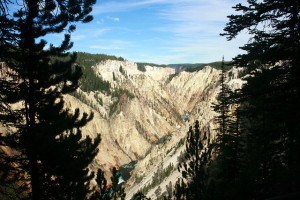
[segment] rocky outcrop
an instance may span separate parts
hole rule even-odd
[[[95,170],[100,167],[106,172],[108,178],[110,174],[110,169],[114,166],[121,166],[132,161],[138,161],[135,168],[132,172],[132,176],[127,185],[127,191],[132,194],[144,185],[141,185],[133,190],[136,183],[136,178],[149,177],[150,172],[154,172],[159,163],[169,157],[169,163],[175,163],[177,154],[180,153],[178,145],[181,139],[185,136],[189,125],[197,119],[201,125],[206,127],[211,130],[216,129],[213,120],[215,115],[211,106],[215,100],[219,90],[219,83],[220,71],[208,66],[200,71],[191,73],[183,71],[178,73],[172,68],[165,67],[145,66],[146,72],[139,71],[136,63],[128,61],[109,60],[93,66],[94,72],[103,79],[110,82],[111,88],[111,93],[105,93],[98,91],[84,92],[79,88],[77,91],[83,99],[68,95],[64,97],[66,104],[65,106],[72,110],[79,108],[81,112],[94,113],[94,119],[81,129],[83,134],[93,137],[97,134],[101,134],[102,141],[99,147],[99,152],[90,168]],[[228,85],[234,89],[241,87],[243,83],[238,77],[238,69],[236,68],[228,73]],[[184,121],[182,116],[186,113],[189,117],[189,121]],[[118,91],[117,96],[113,91]],[[212,132],[212,139],[214,138],[213,131]]]
[[[102,141],[100,145],[100,150],[93,164],[93,168],[100,167],[109,173],[111,166],[121,166],[134,160],[138,161],[132,177],[145,177],[150,168],[156,166],[160,159],[166,156],[166,152],[173,150],[180,139],[185,136],[189,126],[194,120],[199,120],[201,125],[206,127],[211,130],[216,129],[213,120],[215,115],[211,107],[219,91],[219,81],[220,71],[208,66],[200,71],[191,73],[183,71],[177,74],[175,69],[149,66],[145,66],[146,72],[139,71],[137,66],[134,62],[124,61],[109,60],[97,64],[93,68],[97,75],[110,82],[112,91],[116,90],[121,88],[124,92],[117,96],[110,94],[105,94],[98,91],[86,93],[77,89],[95,106],[89,106],[71,96],[66,96],[67,106],[74,108],[78,107],[84,112],[94,111],[95,115],[94,119],[83,129],[83,133],[94,136],[95,134],[100,133],[102,137]],[[236,89],[244,83],[238,78],[238,68],[228,72],[228,79],[230,87]],[[185,122],[182,117],[184,113],[188,113],[190,117],[189,122]],[[128,189],[135,184],[135,178],[129,180]],[[171,138],[164,141],[163,145],[160,143],[162,138],[166,137]],[[98,97],[102,99],[102,105],[96,103]],[[111,109],[114,103],[116,105],[113,114]]]

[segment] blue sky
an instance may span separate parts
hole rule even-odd
[[[72,50],[94,53],[103,53],[111,55],[121,56],[129,60],[139,62],[151,62],[160,64],[181,63],[202,63],[220,60],[224,54],[225,60],[230,60],[239,53],[243,52],[237,48],[248,41],[246,34],[242,35],[231,41],[227,41],[225,37],[219,36],[228,20],[226,16],[235,12],[231,7],[238,3],[238,0],[99,0],[93,9],[94,20],[90,23],[86,24],[77,24],[77,30],[73,33],[72,38],[74,42],[74,46]],[[50,42],[58,41],[63,36],[55,36],[49,37]]]

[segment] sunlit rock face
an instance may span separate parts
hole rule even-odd
[[[94,112],[94,118],[87,126],[83,128],[83,133],[94,137],[97,133],[101,134],[102,140],[99,148],[100,150],[92,166],[95,169],[100,167],[106,171],[108,176],[112,166],[121,166],[134,160],[138,161],[135,169],[131,174],[144,176],[147,172],[147,169],[161,160],[161,157],[166,156],[162,149],[173,148],[180,139],[185,136],[189,126],[197,119],[199,120],[201,125],[206,127],[211,130],[215,129],[215,125],[213,119],[215,115],[211,107],[219,91],[219,85],[220,71],[208,66],[197,72],[192,73],[183,71],[177,74],[174,68],[165,67],[145,66],[146,72],[139,71],[136,62],[109,60],[104,62],[99,63],[93,67],[95,74],[110,82],[112,91],[118,88],[126,89],[134,97],[129,97],[128,94],[122,94],[118,97],[113,97],[110,95],[95,91],[87,93],[78,89],[93,106],[88,105],[77,99],[69,95],[65,96],[66,106],[74,109],[79,107],[82,112]],[[243,83],[238,77],[238,69],[235,68],[228,73],[228,85],[233,89],[240,88]],[[166,140],[162,146],[159,140],[167,136],[172,139]],[[112,114],[111,110],[111,104],[116,103],[116,108]],[[187,112],[189,116],[189,121],[184,120],[183,116]],[[99,96],[102,100],[102,105],[96,102]],[[134,185],[134,180],[130,180],[129,183]],[[213,133],[211,139],[215,138]]]
[[[140,71],[136,63],[128,61],[107,60],[92,67],[95,74],[102,77],[102,79],[110,82],[112,92],[109,94],[98,91],[84,92],[80,88],[76,91],[81,95],[81,99],[70,95],[65,95],[64,99],[66,103],[65,107],[71,110],[79,108],[81,112],[94,113],[94,118],[86,126],[82,128],[82,133],[95,138],[97,134],[101,134],[102,139],[99,148],[99,152],[91,166],[92,169],[102,168],[106,173],[107,179],[110,175],[110,171],[113,166],[119,167],[132,161],[137,161],[131,177],[127,182],[127,191],[135,192],[131,189],[135,186],[136,177],[147,177],[154,168],[171,153],[173,152],[173,157],[169,155],[169,162],[177,162],[176,158],[178,151],[176,150],[179,140],[185,136],[189,126],[196,120],[200,120],[200,125],[210,131],[211,136],[210,139],[214,139],[214,130],[216,127],[213,119],[216,114],[212,109],[212,103],[216,101],[216,97],[220,89],[219,84],[220,75],[221,71],[208,66],[199,71],[190,73],[185,71],[178,72],[173,68],[167,67],[145,66],[145,71]],[[240,88],[244,82],[239,77],[240,68],[234,68],[227,73],[227,83],[232,90]],[[117,95],[113,95],[113,92],[118,89],[124,91]],[[1,132],[6,133],[6,127],[0,126]]]

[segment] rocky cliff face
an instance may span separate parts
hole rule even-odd
[[[65,97],[67,104],[66,106],[74,108],[79,107],[83,113],[93,111],[95,115],[94,119],[83,129],[83,133],[93,135],[97,133],[101,134],[102,140],[99,153],[94,163],[94,167],[100,167],[107,171],[113,166],[120,166],[134,160],[138,160],[144,158],[159,139],[177,130],[183,123],[178,103],[174,103],[174,94],[170,93],[168,87],[165,83],[169,76],[175,73],[175,70],[168,68],[160,68],[147,66],[145,74],[138,70],[135,63],[127,61],[112,61],[110,60],[94,66],[95,73],[111,83],[112,91],[119,89],[128,91],[121,93],[116,97],[98,92],[92,92],[88,93],[78,90],[78,92],[84,95],[87,100],[96,106],[90,107],[74,97],[70,96]],[[97,104],[97,95],[102,99],[103,105]],[[128,93],[133,96],[130,99]],[[115,104],[116,109],[111,105]],[[111,109],[114,109],[113,114]]]
[[[132,161],[138,161],[130,179],[127,184],[127,189],[130,194],[140,189],[143,185],[136,187],[137,180],[149,176],[149,172],[155,170],[158,164],[171,153],[175,155],[177,151],[179,140],[185,136],[189,126],[195,119],[199,120],[201,125],[206,127],[211,130],[215,129],[213,121],[215,114],[212,110],[211,106],[214,101],[219,90],[219,81],[220,71],[208,66],[201,71],[190,73],[184,71],[176,74],[175,69],[149,66],[146,66],[146,71],[144,72],[138,70],[137,64],[129,61],[123,61],[109,60],[104,62],[99,63],[93,67],[94,72],[103,79],[109,81],[111,85],[111,93],[109,94],[97,91],[93,91],[88,93],[78,89],[77,93],[84,97],[85,101],[80,100],[68,95],[65,99],[67,103],[66,107],[76,108],[80,108],[82,112],[89,112],[93,111],[95,115],[94,119],[83,129],[83,133],[93,136],[98,133],[101,133],[102,141],[99,148],[100,150],[92,166],[95,169],[100,167],[106,171],[108,177],[111,166],[121,166]],[[238,69],[230,71],[231,75],[228,80],[232,88],[238,88],[242,83],[236,76]],[[185,121],[183,117],[185,113],[188,117],[189,121]],[[172,162],[177,162],[173,155]],[[114,91],[118,91],[118,95],[114,95]],[[211,140],[215,137],[212,135]]]
[[[137,160],[135,167],[131,173],[131,178],[126,182],[127,199],[151,182],[153,174],[160,169],[164,169],[172,164],[176,170],[177,158],[184,147],[182,140],[185,136],[189,126],[196,120],[200,120],[200,125],[210,130],[212,141],[214,137],[215,126],[213,119],[216,114],[211,107],[219,91],[219,85],[220,71],[208,66],[200,71],[191,73],[183,71],[178,73],[172,68],[165,67],[145,66],[146,72],[139,71],[136,63],[128,61],[106,60],[92,67],[96,75],[109,82],[111,87],[110,92],[91,91],[86,93],[79,88],[74,96],[68,95],[64,96],[66,107],[74,110],[78,108],[83,112],[89,113],[94,112],[94,119],[83,128],[82,133],[94,137],[100,133],[102,140],[99,148],[99,152],[91,166],[94,171],[101,167],[106,173],[106,178],[110,177],[110,171],[113,166],[119,167]],[[227,84],[233,89],[240,88],[243,83],[238,77],[240,69],[234,68],[228,72]],[[168,179],[164,180],[164,184],[176,181],[179,174],[175,172]],[[0,125],[0,131],[5,133],[5,125]],[[155,188],[150,188],[149,195],[154,195]]]
[[[173,77],[171,81],[168,80],[164,83],[166,92],[171,96],[170,100],[174,103],[178,113],[182,115],[185,113],[189,113],[189,121],[183,121],[177,129],[177,130],[172,133],[172,137],[162,144],[158,144],[154,146],[148,155],[137,163],[131,177],[127,183],[127,200],[135,193],[142,190],[146,191],[147,196],[156,199],[156,191],[159,186],[161,189],[161,194],[166,191],[166,186],[170,184],[170,183],[174,185],[178,178],[181,174],[177,170],[178,158],[185,148],[185,147],[181,140],[184,139],[189,128],[195,120],[199,120],[201,127],[209,131],[211,140],[214,140],[216,125],[214,122],[214,118],[217,114],[212,110],[212,105],[215,101],[220,89],[219,80],[221,71],[207,66],[201,71],[190,73],[184,71]],[[235,90],[240,88],[245,82],[238,77],[242,69],[234,68],[227,73],[227,78],[226,82],[230,89]],[[154,186],[147,187],[153,183],[153,178],[157,172],[162,169],[167,171],[170,166],[174,166],[172,172],[163,177],[160,183]]]

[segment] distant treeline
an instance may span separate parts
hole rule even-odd
[[[145,72],[146,70],[145,66],[160,67],[164,67],[162,68],[169,67],[174,68],[177,70],[191,72],[199,71],[203,69],[204,67],[209,65],[210,66],[216,69],[221,69],[222,62],[220,61],[215,61],[217,62],[205,63],[197,63],[193,64],[189,63],[177,64],[159,64],[143,62],[136,62],[139,71]],[[79,65],[87,67],[91,67],[95,65],[100,62],[108,60],[112,60],[125,61],[125,59],[124,58],[111,55],[101,54],[94,54],[83,52],[75,52],[77,53],[77,57],[76,61]],[[230,61],[226,61],[225,64],[225,70],[229,70],[232,66],[232,64]]]
[[[121,57],[111,56],[113,55],[99,54],[94,54],[83,52],[75,52],[77,53],[77,57],[76,62],[81,65],[88,67],[91,67],[95,65],[100,62],[108,60],[112,60],[125,61],[125,59]]]
[[[161,64],[147,63],[138,62],[137,64],[138,68],[138,70],[142,71],[143,72],[147,71],[146,70],[145,66],[152,66],[153,68],[153,66],[157,67],[161,67],[165,68],[166,67],[170,67],[167,65]]]
[[[82,68],[83,75],[81,78],[81,83],[80,88],[84,91],[88,92],[93,91],[101,91],[107,93],[105,94],[110,94],[110,84],[108,81],[104,81],[102,77],[98,75],[98,76],[94,73],[92,68],[90,68],[100,62],[108,60],[115,60],[124,61],[125,59],[121,57],[119,57],[103,54],[93,54],[82,52],[77,52],[77,54],[76,63],[80,65]]]
[[[101,76],[97,76],[91,67],[82,66],[83,75],[81,78],[80,87],[83,91],[87,92],[94,91],[99,91],[103,92],[107,94],[110,94],[110,83],[109,81],[105,81]]]
[[[187,63],[181,64],[171,64],[167,65],[169,66],[176,69],[177,70],[190,72],[194,72],[202,70],[204,67],[209,65],[210,66],[216,69],[220,70],[222,66],[222,61],[215,61],[217,62],[205,63],[201,63],[191,64]],[[226,61],[225,64],[225,70],[228,70],[232,68],[232,63],[230,61]]]

